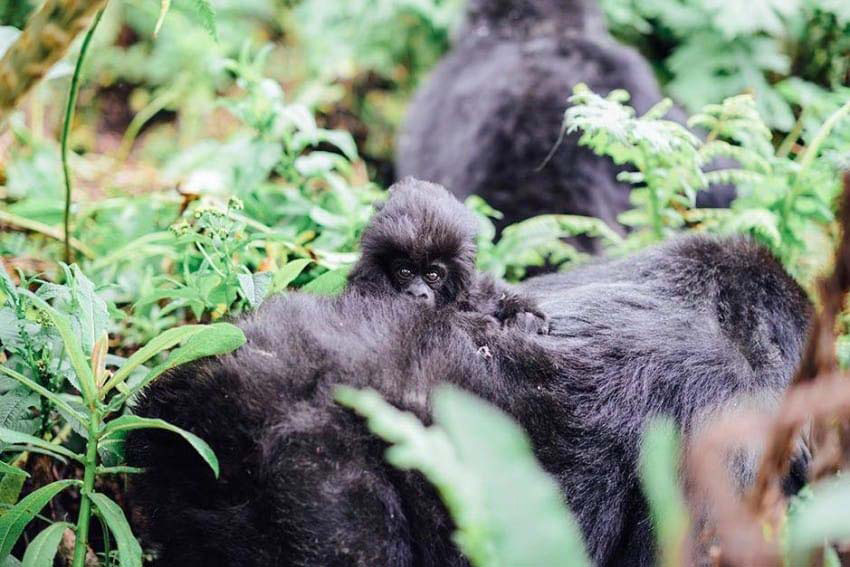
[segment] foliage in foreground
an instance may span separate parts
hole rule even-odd
[[[107,529],[117,543],[117,560],[122,567],[142,566],[142,551],[119,505],[109,496],[96,490],[95,482],[100,476],[141,472],[122,465],[124,437],[131,429],[162,428],[184,437],[218,475],[218,461],[205,441],[164,421],[136,416],[127,408],[134,396],[166,370],[193,360],[233,350],[246,341],[240,329],[227,323],[180,326],[164,332],[126,359],[108,355],[107,304],[95,294],[92,285],[75,266],[69,269],[71,286],[44,285],[37,294],[16,286],[0,267],[0,288],[6,304],[0,310],[4,319],[3,346],[13,354],[7,364],[0,367],[4,419],[0,427],[0,450],[12,463],[1,462],[4,505],[9,506],[0,516],[0,561],[5,561],[26,527],[52,499],[64,490],[75,489],[80,492],[80,505],[75,526],[65,522],[51,523],[32,541],[23,558],[23,565],[51,565],[64,531],[74,531],[73,567],[85,565],[91,519],[96,516],[104,528],[106,565],[112,562]],[[16,502],[28,474],[15,466],[35,454],[45,454],[63,463],[74,462],[82,469],[83,479],[65,478],[43,485]],[[168,349],[174,349],[164,361],[148,369],[144,365]],[[74,434],[84,445],[82,452],[69,449],[65,443]],[[40,419],[31,424],[25,417],[33,405],[39,406]],[[54,436],[55,426],[61,419],[63,426]]]
[[[305,0],[291,12],[265,0],[173,2],[111,0],[90,52],[90,72],[79,76],[88,101],[69,135],[70,165],[77,182],[69,221],[78,265],[60,265],[63,196],[58,147],[46,134],[54,101],[65,98],[70,67],[66,61],[50,70],[47,84],[10,123],[12,150],[0,173],[1,223],[0,256],[15,269],[0,273],[0,505],[8,510],[0,515],[0,556],[7,553],[43,507],[69,493],[86,505],[73,522],[52,522],[30,541],[22,558],[25,565],[49,565],[67,529],[76,532],[77,549],[84,549],[92,516],[104,526],[104,546],[96,545],[104,564],[138,565],[141,550],[108,492],[109,480],[133,473],[120,463],[121,432],[143,424],[129,412],[134,391],[172,365],[239,346],[241,335],[226,324],[177,326],[189,322],[208,322],[254,308],[268,293],[294,288],[333,294],[342,286],[362,228],[380,194],[368,180],[360,153],[385,154],[404,99],[446,46],[458,12],[454,0],[361,0],[340,8],[330,2]],[[508,227],[497,242],[488,218],[499,214],[478,198],[468,203],[482,218],[479,266],[513,281],[548,260],[568,267],[583,259],[563,238],[585,233],[604,240],[615,255],[688,230],[751,233],[771,247],[810,290],[834,237],[832,205],[838,185],[836,172],[850,149],[845,58],[817,56],[796,78],[785,49],[808,41],[795,26],[792,43],[777,41],[800,13],[824,23],[803,32],[832,34],[850,23],[839,3],[818,0],[791,2],[787,13],[775,2],[761,2],[756,18],[718,19],[726,3],[713,0],[654,0],[628,6],[643,35],[674,36],[674,53],[664,64],[682,101],[699,112],[691,121],[708,135],[704,139],[663,118],[668,102],[637,118],[620,92],[604,98],[578,88],[564,124],[592,148],[631,168],[622,178],[634,185],[634,209],[622,216],[633,232],[623,238],[597,219],[549,214]],[[368,394],[343,394],[395,448],[389,455],[395,465],[419,469],[438,486],[459,527],[457,542],[478,565],[585,562],[579,535],[560,497],[534,460],[525,437],[502,415],[463,394],[448,391],[437,397],[437,424],[427,430]],[[640,472],[666,566],[680,558],[687,517],[676,482],[678,457],[673,427],[662,423],[648,432]],[[824,541],[845,538],[847,486],[839,480],[813,489],[790,508],[784,540],[791,566]],[[111,91],[130,85],[126,105],[133,115],[114,148],[97,145],[114,133],[97,128]],[[694,196],[711,182],[735,181],[742,193],[730,211],[696,210]],[[341,111],[352,111],[370,130],[359,152],[349,131],[328,126]],[[34,2],[0,2],[0,23],[22,27]],[[65,462],[50,484],[26,476],[43,453]],[[284,36],[277,48],[253,49],[245,36]],[[842,53],[840,36],[811,45],[817,52]],[[1,27],[0,52],[20,33],[15,28]],[[214,468],[214,457],[200,439],[187,437]],[[711,172],[708,162],[721,155],[736,163]],[[528,479],[521,493],[509,473]],[[481,474],[483,461],[504,475]],[[755,96],[721,97],[755,89]],[[790,133],[774,144],[776,130]]]

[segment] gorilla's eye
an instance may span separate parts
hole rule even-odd
[[[437,266],[430,266],[424,274],[423,278],[427,283],[432,284],[438,283],[444,276],[444,271],[441,267]]]
[[[413,271],[408,265],[403,265],[396,268],[396,276],[401,280],[406,280],[410,279],[413,275]]]

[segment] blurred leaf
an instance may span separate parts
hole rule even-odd
[[[826,543],[850,538],[850,478],[838,477],[813,485],[811,498],[801,503],[795,514],[789,516],[788,559],[790,565],[803,565],[812,552]]]
[[[274,274],[272,289],[273,293],[286,289],[293,280],[298,277],[301,273],[312,261],[308,259],[297,259],[289,262]]]
[[[329,271],[324,273],[303,286],[300,290],[321,295],[336,295],[342,291],[347,283],[347,275],[350,268],[340,268],[338,269]]]
[[[674,423],[667,419],[656,419],[648,425],[643,440],[639,468],[643,490],[648,502],[661,556],[661,565],[675,567],[682,564],[684,548],[689,529],[689,517],[683,496],[679,487],[679,437]]]
[[[154,37],[158,35],[161,27],[168,12],[170,7],[170,0],[160,0],[161,5],[159,14],[157,18],[153,33]]]
[[[480,567],[511,567],[517,565],[545,565],[549,567],[590,565],[578,526],[566,508],[558,486],[535,461],[530,442],[524,432],[506,416],[491,406],[469,394],[444,386],[436,392],[434,400],[435,426],[426,428],[411,414],[397,410],[388,404],[373,390],[337,389],[337,400],[367,418],[370,429],[393,446],[387,451],[387,459],[398,468],[419,470],[437,487],[457,526],[454,539],[473,564]]]

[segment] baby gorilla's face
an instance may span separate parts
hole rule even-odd
[[[448,278],[448,270],[446,265],[440,261],[429,262],[425,264],[418,264],[406,257],[396,258],[391,264],[389,274],[394,287],[400,292],[428,306],[435,306],[441,299],[441,291]]]

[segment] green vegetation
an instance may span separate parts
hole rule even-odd
[[[357,253],[358,237],[387,181],[393,136],[414,87],[447,48],[461,13],[460,0],[301,0],[112,0],[0,129],[0,564],[39,567],[58,561],[81,567],[92,554],[104,565],[141,566],[144,555],[119,504],[126,475],[135,473],[122,462],[122,436],[135,427],[159,427],[181,435],[216,472],[217,460],[204,441],[167,423],[133,416],[133,396],[174,365],[236,348],[245,340],[238,328],[217,320],[253,309],[269,294],[295,289],[328,294],[338,292]],[[564,118],[564,132],[581,132],[583,144],[629,168],[621,177],[633,186],[632,207],[620,220],[633,229],[624,238],[596,218],[548,214],[509,226],[497,241],[491,220],[500,214],[476,196],[466,202],[480,217],[479,267],[512,281],[549,259],[567,268],[587,259],[563,239],[584,233],[601,239],[612,256],[627,253],[682,232],[748,233],[768,245],[815,298],[816,278],[827,270],[838,234],[834,206],[840,187],[840,170],[850,166],[850,13],[847,2],[831,0],[603,0],[614,33],[650,58],[669,94],[693,113],[689,124],[705,131],[703,139],[664,117],[672,103],[665,101],[638,117],[621,90],[602,97],[581,86],[563,96],[572,103]],[[456,542],[476,566],[587,565],[581,537],[553,482],[542,472],[522,431],[500,412],[461,392],[443,389],[434,400],[435,424],[426,428],[369,392],[340,390],[338,400],[367,418],[372,431],[393,445],[386,458],[396,467],[419,470],[437,487],[457,525]],[[650,504],[664,566],[678,565],[688,520],[677,478],[680,442],[670,424],[661,421],[647,431],[640,476]],[[826,542],[847,538],[850,485],[844,474],[809,489],[792,503],[781,532],[789,565],[799,565]],[[10,48],[42,3],[32,0],[0,0],[0,55]],[[735,183],[741,195],[729,210],[696,209],[696,193],[714,183]],[[74,517],[55,514],[51,501],[69,502]],[[850,363],[850,338],[839,340],[839,360]],[[730,157],[732,165],[712,170],[711,161]],[[828,547],[823,564],[838,565],[835,552]]]

